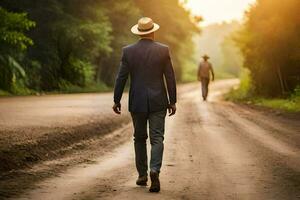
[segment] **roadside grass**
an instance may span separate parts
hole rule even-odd
[[[293,113],[300,112],[300,88],[298,87],[293,94],[286,98],[268,98],[255,95],[252,85],[250,77],[247,73],[245,73],[241,75],[241,82],[238,88],[235,88],[225,95],[225,99],[230,101],[243,103],[255,105],[282,111],[287,112],[291,112]]]
[[[28,88],[18,87],[14,87],[12,90],[12,92],[4,91],[5,90],[0,90],[0,97],[11,96],[17,95],[18,96],[22,96],[31,95],[35,94],[34,90],[26,89]]]
[[[300,112],[300,97],[296,98],[280,99],[272,99],[258,98],[252,101],[257,105],[274,109],[277,109],[289,112]]]
[[[65,94],[78,93],[91,93],[104,92],[108,92],[112,91],[112,88],[105,85],[106,84],[100,83],[98,84],[93,84],[86,87],[82,87],[71,85],[69,85],[65,87],[61,87],[60,90],[55,91],[51,92],[47,92],[46,94],[54,94],[61,93]]]
[[[1,90],[0,91],[0,96],[10,96],[12,95],[8,92]]]
[[[249,97],[252,95],[247,94],[244,89],[237,88],[239,89],[235,89],[231,90],[227,95],[226,93],[225,99],[230,101],[243,103],[256,105],[282,111],[289,112],[300,112],[300,96],[296,96],[292,95],[291,97],[287,98],[277,98],[273,99],[274,98],[268,98],[256,96]]]
[[[6,91],[0,90],[0,97],[17,96],[22,96],[35,95],[37,96],[51,94],[67,94],[86,93],[97,93],[108,92],[112,91],[112,87],[106,86],[107,85],[100,83],[102,84],[93,84],[85,87],[81,87],[72,85],[69,85],[62,87],[58,90],[53,91],[49,92],[45,91],[36,91],[32,90],[20,91],[19,90],[12,93]]]

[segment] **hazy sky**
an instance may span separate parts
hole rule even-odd
[[[200,15],[205,18],[204,19],[203,25],[207,25],[213,23],[218,23],[224,21],[230,21],[235,19],[240,20],[243,18],[244,11],[248,8],[251,3],[255,2],[255,0],[188,0],[187,7],[195,14]]]

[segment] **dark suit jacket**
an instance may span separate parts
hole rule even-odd
[[[131,80],[130,84],[129,101],[129,111],[134,113],[139,112],[155,112],[165,110],[169,104],[176,104],[176,81],[168,47],[164,45],[149,39],[142,39],[135,44],[123,48],[123,52],[119,72],[117,76],[114,92],[114,102],[119,104],[121,99],[124,88],[129,75]],[[165,87],[164,76],[166,81],[166,85]]]

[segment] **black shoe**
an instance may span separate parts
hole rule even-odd
[[[139,176],[136,182],[137,185],[142,186],[147,186],[147,183],[148,179],[147,175],[145,176]]]
[[[159,192],[160,190],[160,184],[159,177],[159,173],[155,172],[150,172],[151,184],[151,186],[149,190],[151,192]]]

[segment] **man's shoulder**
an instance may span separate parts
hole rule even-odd
[[[202,61],[199,63],[203,65],[204,64],[212,65],[211,62],[207,61]]]
[[[133,48],[138,44],[136,43],[132,43],[134,44],[130,44],[123,47],[123,51],[129,50]]]
[[[155,41],[154,44],[159,47],[163,49],[169,49],[169,46],[165,44]]]
[[[154,48],[164,51],[169,51],[169,49],[168,45],[166,45],[162,43],[154,41],[153,43],[148,43],[154,46]],[[137,43],[130,44],[126,46],[125,46],[121,49],[123,49],[123,52],[129,52],[137,48],[140,48],[139,43],[140,42],[135,42]]]

